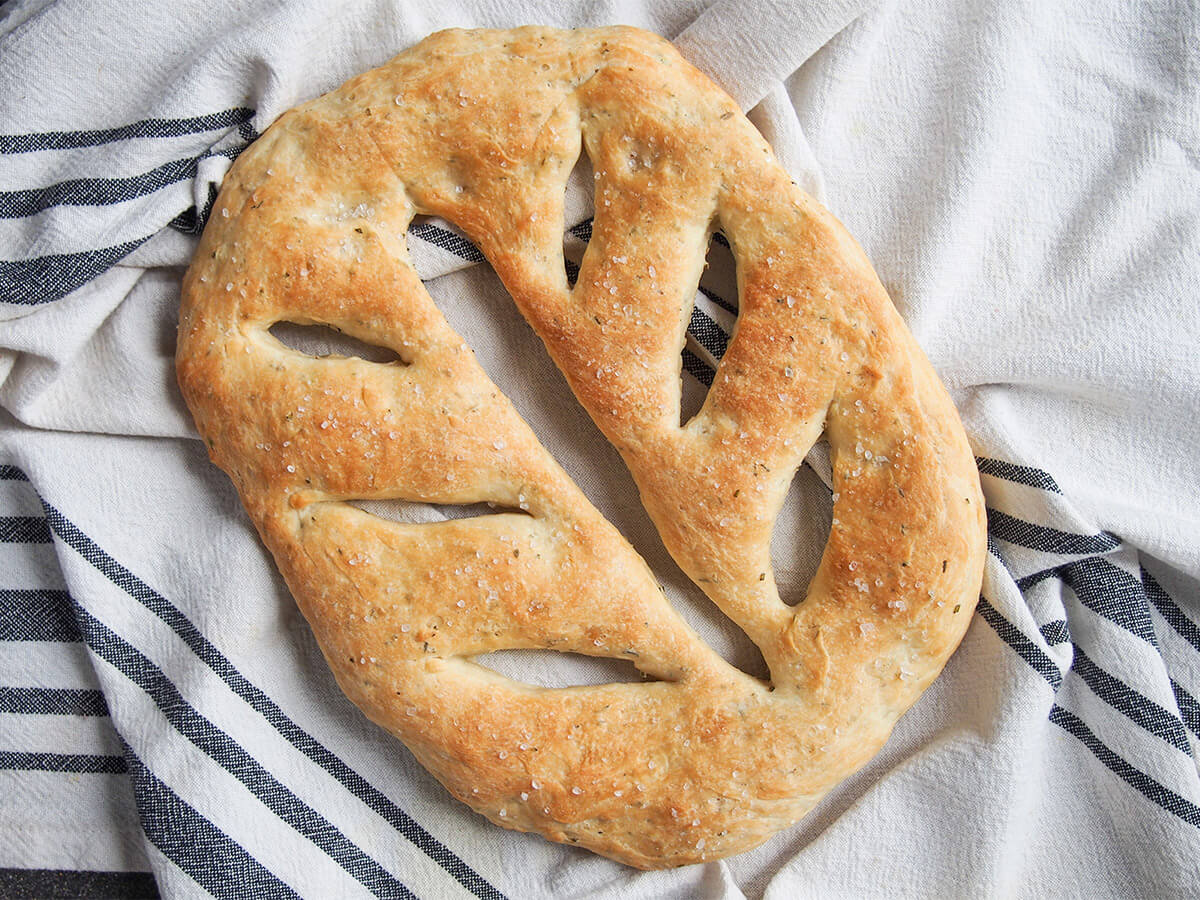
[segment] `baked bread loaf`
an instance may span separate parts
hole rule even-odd
[[[795,186],[736,104],[657,36],[624,27],[589,30],[444,31],[326,95],[284,114],[229,171],[184,286],[177,361],[180,386],[215,462],[228,473],[310,625],[342,690],[372,719],[400,739],[454,796],[497,824],[580,845],[635,867],[669,867],[743,852],[799,819],[835,784],[869,760],[961,641],[979,592],[985,549],[985,515],[973,457],[952,403],[859,248],[828,212]],[[566,476],[437,310],[409,261],[405,234],[415,214],[439,215],[460,227],[480,247],[603,434],[620,450],[664,543],[687,575],[759,646],[771,673],[768,685],[734,668],[703,643],[666,600],[647,565]],[[833,523],[818,571],[797,607],[780,601],[769,558],[772,527],[798,465],[824,433],[833,464]],[[700,413],[680,426],[680,353],[709,239],[718,226],[730,241],[739,271],[738,324]],[[473,656],[510,648],[541,648],[632,660],[653,681],[551,689],[518,683],[473,662]],[[564,185],[582,151],[595,171],[596,219],[575,286],[567,285],[562,254]],[[308,356],[279,342],[268,329],[280,322],[324,324],[396,352],[397,363]],[[441,504],[493,503],[511,511],[429,524],[393,523],[345,501],[392,498]]]

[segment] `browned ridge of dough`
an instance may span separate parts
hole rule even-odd
[[[625,27],[590,30],[445,31],[281,118],[238,159],[225,181],[184,286],[177,364],[181,387],[215,462],[229,473],[347,695],[372,719],[401,739],[450,792],[495,823],[574,843],[639,868],[674,866],[743,852],[792,823],[880,749],[896,721],[938,674],[965,632],[980,587],[985,548],[984,509],[972,455],[952,403],[857,245],[827,211],[795,186],[736,104],[656,36]],[[436,214],[458,225],[481,248],[600,429],[622,454],[667,548],[692,580],[758,644],[771,672],[769,686],[733,668],[702,642],[664,598],[647,566],[558,466],[435,307],[409,261],[405,231],[415,214]],[[769,556],[772,528],[796,469],[822,432],[830,441],[833,471],[833,526],[805,600],[794,608],[780,601]],[[719,226],[738,260],[739,320],[701,412],[680,427],[680,350],[709,240]],[[471,657],[505,648],[542,648],[631,660],[655,682],[550,689],[517,683],[474,663]],[[596,220],[575,287],[567,286],[562,256],[564,184],[582,151],[595,169]],[[267,330],[278,321],[325,324],[398,353],[398,363],[311,357],[282,345]],[[343,502],[376,497],[459,505],[489,501],[514,512],[428,524],[392,523]]]

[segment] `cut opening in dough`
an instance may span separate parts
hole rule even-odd
[[[759,647],[680,570],[665,548],[647,513],[637,499],[637,488],[615,448],[607,442],[566,385],[542,343],[519,314],[491,266],[486,262],[458,274],[471,287],[442,294],[436,282],[429,285],[435,301],[452,328],[476,351],[479,361],[502,392],[517,399],[518,409],[535,433],[603,515],[618,529],[650,567],[673,606],[721,657],[745,674],[767,683],[771,677]],[[404,512],[412,522],[436,522],[467,507],[429,507],[424,511],[411,509]],[[564,243],[573,244],[580,260],[592,233],[590,218],[571,229]],[[373,501],[357,501],[355,505],[370,512]],[[529,384],[538,384],[538,390],[528,390]]]
[[[798,605],[806,597],[810,583],[820,563],[832,524],[833,502],[830,489],[819,473],[828,457],[828,446],[822,443],[816,446],[794,476],[774,526],[771,539],[771,558],[774,577],[781,600],[789,606]]]
[[[591,237],[594,211],[594,173],[589,157],[582,149],[567,179],[564,196],[564,220],[568,227],[563,239],[563,261],[568,286],[573,288],[576,283],[585,248]]]
[[[363,511],[387,520],[404,524],[425,524],[457,519],[477,518],[490,515],[513,514],[530,517],[530,513],[524,510],[486,502],[467,504],[437,504],[399,499],[352,499],[344,501]]]
[[[517,649],[496,651],[474,657],[473,661],[477,664],[515,681],[550,688],[603,685],[613,683],[645,683],[659,680],[638,670],[631,657],[627,659],[590,656],[576,653],[534,649]]]
[[[563,248],[564,266],[568,286],[573,289],[578,279],[583,255],[592,232],[592,219],[589,218],[568,229],[564,236]]]
[[[693,582],[680,570],[665,552],[661,556],[654,552],[646,557],[672,606],[701,637],[708,646],[734,668],[765,684],[771,682],[771,674],[761,650],[738,624],[728,616]],[[646,547],[638,546],[639,552],[645,552]]]
[[[406,237],[415,268],[423,281],[469,265],[484,262],[484,256],[477,246],[453,223],[436,216],[417,214],[410,221]],[[411,238],[416,238],[434,252],[423,252],[415,248]]]
[[[681,355],[681,385],[680,426],[685,427],[702,408],[713,381],[716,367],[726,350],[737,320],[738,303],[735,262],[728,240],[718,227],[711,236],[705,263],[691,311],[686,340]]]
[[[331,325],[308,322],[279,321],[270,327],[269,332],[275,339],[290,349],[317,358],[358,358],[366,361],[383,364],[404,365],[404,360],[393,350],[384,346],[366,342],[350,335]]]

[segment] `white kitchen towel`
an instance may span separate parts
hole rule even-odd
[[[126,4],[96,0],[16,0],[0,7],[0,771],[0,884],[16,890],[132,895],[469,897],[1187,896],[1200,884],[1200,460],[1200,311],[1200,13],[1189,2],[1073,4],[931,0],[873,3],[535,3],[441,2]],[[662,33],[742,103],[799,182],[823,199],[858,238],[958,403],[975,449],[989,508],[990,556],[978,615],[945,673],[898,725],[885,750],[798,824],[747,855],[670,872],[638,873],[581,851],[495,828],[452,801],[399,744],[371,726],[340,694],[224,475],[209,464],[174,384],[172,360],[180,278],[229,162],[281,113],[446,26],[598,25],[624,22]],[[414,225],[409,241],[432,296],[556,457],[651,564],[675,604],[726,657],[752,672],[762,665],[752,646],[690,586],[662,549],[615,451],[605,446],[476,249],[444,222]],[[828,474],[817,452],[799,474],[773,542],[784,590],[802,593],[829,527]],[[737,315],[732,260],[715,240],[683,359],[686,408],[696,407]],[[531,680],[606,680],[620,674],[513,656],[496,667]],[[566,252],[577,259],[589,235],[586,191],[575,190]]]

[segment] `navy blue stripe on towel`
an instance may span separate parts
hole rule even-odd
[[[144,196],[181,181],[196,178],[201,160],[218,155],[234,159],[246,146],[242,145],[213,153],[207,152],[194,157],[169,161],[147,172],[127,177],[74,179],[39,188],[0,192],[0,218],[18,218],[30,216],[54,207],[63,206],[105,206],[126,202]]]
[[[1061,686],[1063,679],[1062,672],[1054,660],[1041,649],[1034,640],[1028,637],[999,612],[987,599],[981,596],[978,603],[977,610],[983,619],[990,625],[1000,638],[1007,645],[1051,686],[1056,693]]]
[[[71,600],[66,591],[46,589],[0,589],[0,640],[11,641],[43,641],[78,642],[82,639],[71,610]]]
[[[1167,788],[1134,766],[1099,740],[1087,725],[1076,715],[1054,703],[1049,714],[1050,721],[1078,739],[1107,768],[1148,799],[1192,825],[1200,829],[1200,807]],[[1057,691],[1062,682],[1062,674],[1049,657],[1030,639],[992,607],[985,598],[981,597],[978,608],[981,615],[1006,644]]]
[[[1171,679],[1171,685],[1184,724],[1200,739],[1200,702],[1173,679]]]
[[[72,898],[76,900],[157,900],[160,896],[152,872],[127,872],[10,868],[0,868],[0,896],[9,900],[46,900],[50,898]]]
[[[384,819],[466,888],[482,900],[505,900],[502,894],[386,796],[290,719],[269,696],[243,676],[232,664],[177,608],[115,560],[57,510],[43,501],[50,526],[58,537],[116,585],[157,615],[232,689],[294,746],[341,783],[350,792]]]
[[[976,464],[981,473],[1012,482],[1038,488],[1051,493],[1062,494],[1061,490],[1053,478],[1047,473],[1039,469],[984,457],[976,457]]]
[[[55,301],[71,293],[111,268],[148,240],[152,235],[104,248],[65,254],[55,254],[15,261],[0,260],[0,302],[21,305],[35,305]]]
[[[0,686],[0,713],[32,715],[67,715],[97,717],[109,716],[109,712],[103,693],[93,689]]]
[[[724,355],[728,346],[728,336],[713,319],[697,307],[693,307],[688,328],[688,332],[716,359],[720,360]]]
[[[1031,574],[1016,581],[1016,585],[1023,593],[1042,581],[1052,578],[1059,579],[1072,590],[1081,603],[1092,611],[1137,636],[1157,650],[1157,642],[1150,617],[1146,591],[1138,580],[1106,559],[1089,557]]]
[[[40,517],[14,516],[0,516],[0,543],[49,543],[51,539],[48,527],[45,519]]]
[[[707,388],[711,388],[715,375],[714,369],[690,350],[684,348],[682,352],[682,368],[703,384]]]
[[[1077,715],[1056,705],[1051,709],[1050,721],[1078,739],[1107,768],[1148,799],[1195,827],[1200,828],[1200,807],[1167,788],[1145,773],[1133,766],[1102,743],[1091,730]]]
[[[1173,714],[1103,670],[1079,647],[1075,645],[1072,671],[1078,674],[1097,696],[1138,725],[1187,755],[1191,757],[1191,749],[1182,721]]]
[[[125,202],[154,192],[164,187],[195,176],[198,168],[198,158],[171,161],[143,174],[121,178],[74,179],[39,188],[0,192],[0,219],[10,219],[31,216],[56,206],[103,206]]]
[[[456,233],[439,227],[427,222],[423,222],[410,225],[409,232],[424,241],[452,253],[468,262],[480,263],[485,261],[485,256],[473,243]]]
[[[1148,598],[1160,614],[1175,631],[1196,650],[1200,651],[1200,627],[1188,617],[1144,567],[1140,567],[1140,578]]]
[[[148,838],[165,856],[218,900],[240,900],[245,897],[266,898],[273,900],[300,900],[299,895],[209,820],[184,801],[152,773],[130,749],[126,748],[126,757],[142,826]]]
[[[346,837],[339,829],[304,802],[269,772],[234,740],[190,705],[163,672],[139,651],[81,607],[76,607],[81,627],[90,648],[144,691],[153,700],[176,730],[244,785],[261,802],[282,820],[308,839],[372,892],[393,897],[412,897],[406,887]]]
[[[57,150],[97,146],[118,141],[143,138],[170,138],[234,127],[245,128],[254,117],[254,110],[243,108],[233,108],[216,113],[193,117],[169,119],[161,118],[146,119],[114,128],[94,130],[0,135],[0,154],[13,154],[49,150]]]
[[[1028,522],[997,510],[989,508],[987,514],[989,533],[996,538],[1034,550],[1061,555],[1105,554],[1120,546],[1120,540],[1106,532],[1089,535],[1061,531],[1051,527]]]
[[[41,752],[0,751],[0,769],[27,771],[41,771],[80,774],[124,774],[127,770],[125,757],[93,754],[72,754]]]

